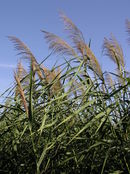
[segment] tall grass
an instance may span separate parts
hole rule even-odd
[[[6,92],[7,98],[5,104],[0,104],[0,173],[31,173],[41,174],[54,173],[93,173],[114,173],[130,173],[130,100],[129,91],[130,79],[127,75],[125,68],[123,53],[121,47],[113,36],[109,39],[105,39],[103,47],[106,53],[113,61],[117,67],[117,73],[103,73],[97,58],[91,50],[89,44],[85,43],[83,36],[80,30],[73,24],[71,20],[62,13],[61,16],[65,24],[65,27],[73,44],[72,46],[54,34],[44,31],[45,38],[49,44],[49,48],[53,50],[53,53],[63,54],[67,57],[63,64],[53,67],[52,70],[47,69],[43,64],[39,63],[26,45],[15,37],[9,37],[14,44],[20,55],[29,60],[30,68],[28,73],[20,63],[14,75],[15,81],[14,88]],[[129,26],[129,20],[126,25]]]

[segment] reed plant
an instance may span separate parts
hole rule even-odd
[[[105,37],[103,47],[104,53],[113,60],[117,67],[117,72],[103,73],[97,58],[92,51],[89,44],[86,43],[82,33],[68,17],[61,13],[61,17],[64,21],[65,27],[71,41],[72,46],[55,34],[42,30],[45,38],[49,45],[49,48],[56,54],[66,57],[61,65],[56,65],[50,70],[44,66],[44,59],[40,64],[30,50],[22,41],[15,37],[10,36],[9,39],[14,43],[15,47],[18,51],[18,54],[29,61],[29,71],[26,70],[20,62],[14,76],[15,81],[13,87],[6,91],[5,103],[0,103],[0,173],[4,174],[8,173],[12,174],[17,173],[21,174],[26,173],[33,174],[58,174],[81,173],[85,174],[106,173],[118,174],[123,173],[130,173],[130,100],[130,95],[129,91],[130,83],[130,78],[125,68],[123,52],[121,47],[112,35],[109,40]],[[130,22],[126,21],[128,34],[130,34]]]

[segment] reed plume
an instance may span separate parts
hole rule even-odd
[[[89,60],[88,63],[89,61],[89,66],[91,66],[91,69],[95,70],[96,74],[102,79],[102,71],[97,59],[94,54],[89,47],[85,42],[85,40],[82,33],[74,23],[62,12],[61,11],[60,15],[63,21],[65,26],[65,31],[66,29],[69,33],[69,37],[72,41],[73,45],[74,43],[74,47],[77,51],[77,52],[81,54],[84,60]]]
[[[124,57],[122,48],[117,41],[113,35],[111,35],[110,39],[104,38],[104,40],[103,49],[106,55],[110,57],[108,58],[111,58],[112,61],[117,64],[119,70],[120,64],[123,68],[124,66]]]
[[[74,44],[74,48],[78,51],[77,52],[82,54],[83,55],[87,54],[83,52],[85,51],[84,50],[86,43],[85,45],[85,41],[82,33],[74,23],[62,12],[61,11],[60,16],[63,21],[65,26],[65,30],[67,30],[69,35],[69,37],[72,41],[72,43]]]
[[[29,83],[27,82],[29,82],[27,78],[26,79],[27,73],[27,72],[22,65],[21,61],[20,61],[17,66],[17,71],[16,72],[17,76],[19,79],[20,83],[24,84],[23,85],[23,86],[27,86]],[[19,90],[17,85],[15,92],[15,96],[17,97],[19,93]]]
[[[101,67],[97,59],[89,47],[86,45],[85,49],[86,48],[87,55],[86,55],[88,60],[88,64],[90,68],[91,69],[97,74],[100,79],[103,79],[103,75]]]
[[[30,65],[32,66],[32,70],[34,74],[34,76],[36,71],[38,75],[41,80],[43,79],[43,76],[39,66],[35,57],[27,46],[19,39],[13,36],[9,36],[8,38],[14,43],[16,50],[20,51],[19,52],[18,55],[22,55],[22,57],[31,61]]]
[[[62,87],[61,83],[60,78],[61,71],[59,67],[57,70],[55,70],[51,71],[43,66],[40,67],[43,69],[46,81],[47,81],[47,83],[52,85],[50,89],[51,93],[52,94],[56,94],[60,91]]]
[[[49,49],[51,49],[55,52],[53,53],[58,53],[62,55],[65,54],[65,55],[74,56],[74,57],[77,56],[73,48],[63,40],[59,37],[52,33],[42,30],[43,34],[44,32],[44,37],[46,40],[48,44],[49,42]]]
[[[27,75],[27,72],[23,66],[21,62],[22,61],[20,61],[17,66],[17,76],[19,77],[20,81]]]
[[[14,71],[14,77],[17,84],[18,89],[19,93],[21,96],[21,97],[24,107],[25,110],[27,115],[28,115],[28,108],[26,100],[22,86],[20,82],[20,80],[16,73]]]

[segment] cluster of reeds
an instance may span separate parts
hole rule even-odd
[[[103,73],[98,60],[90,48],[90,45],[86,43],[82,33],[69,18],[62,13],[61,16],[72,43],[72,46],[57,36],[47,31],[43,31],[45,38],[49,44],[49,48],[55,53],[66,56],[64,63],[54,67],[50,70],[44,66],[44,62],[38,63],[35,57],[26,45],[17,38],[12,36],[8,38],[14,43],[19,53],[23,58],[28,60],[30,65],[29,71],[26,71],[20,62],[14,75],[15,83],[13,88],[6,91],[6,99],[5,104],[0,104],[0,173],[16,173],[45,174],[50,173],[55,174],[68,173],[98,173],[111,173],[115,174],[126,173],[130,173],[130,100],[130,95],[129,91],[130,79],[126,70],[124,61],[123,50],[113,35],[110,39],[104,38],[103,51],[110,57],[117,66],[117,73]],[[130,35],[130,22],[126,21],[128,33]]]

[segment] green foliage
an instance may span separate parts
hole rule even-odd
[[[125,85],[115,84],[112,89],[108,89],[107,85],[99,80],[94,79],[92,84],[87,83],[87,78],[81,75],[83,70],[81,63],[78,67],[73,68],[67,64],[65,68],[66,69],[60,78],[63,87],[57,93],[52,96],[49,95],[49,91],[56,82],[56,78],[50,85],[45,83],[45,81],[40,81],[38,80],[32,81],[32,72],[30,72],[30,86],[28,86],[25,93],[30,115],[29,118],[21,103],[20,105],[20,97],[13,98],[13,94],[10,101],[7,105],[1,107],[2,110],[0,119],[0,135],[1,139],[0,144],[0,167],[2,173],[111,173],[119,171],[125,173],[129,173],[130,155],[130,131],[129,126],[130,122],[129,107],[129,95],[128,91],[129,87],[126,79]],[[72,84],[77,81],[78,85],[74,89],[70,88]],[[106,88],[103,90],[102,85]],[[69,63],[73,63],[70,60]],[[68,79],[72,79],[67,82]],[[63,84],[64,80],[66,83]]]

